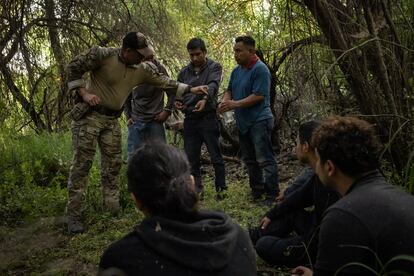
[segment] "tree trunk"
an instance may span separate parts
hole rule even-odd
[[[394,26],[390,26],[390,19],[387,7],[383,1],[366,0],[353,3],[350,7],[344,6],[340,0],[303,0],[305,4],[315,18],[331,49],[337,60],[338,65],[350,86],[351,91],[357,100],[362,113],[368,115],[379,115],[372,117],[374,122],[378,125],[382,139],[385,144],[393,144],[390,148],[391,158],[397,169],[401,171],[407,163],[409,144],[412,140],[413,126],[406,124],[406,120],[412,120],[412,115],[404,95],[408,87],[405,83],[403,58],[400,47],[391,46],[400,44]],[[363,15],[364,22],[358,19],[358,15]],[[389,122],[390,116],[395,121]],[[386,45],[383,41],[388,41]],[[393,137],[392,142],[389,137]]]
[[[39,113],[36,112],[35,108],[32,103],[28,101],[21,91],[18,88],[14,82],[10,71],[7,67],[5,63],[1,62],[0,63],[0,70],[4,76],[7,86],[10,91],[15,99],[21,104],[23,108],[29,115],[36,127],[36,132],[39,133],[43,131],[48,130],[47,129],[46,125],[41,118]]]
[[[46,17],[48,21],[48,32],[51,46],[53,54],[57,64],[59,76],[59,84],[60,90],[57,97],[57,105],[56,126],[58,129],[61,127],[63,116],[65,113],[65,102],[67,89],[65,83],[66,85],[65,76],[65,66],[66,62],[61,45],[58,31],[58,27],[56,25],[57,22],[55,14],[55,5],[54,0],[45,0],[45,7]]]

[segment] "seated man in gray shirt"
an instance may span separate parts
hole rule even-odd
[[[164,123],[171,114],[174,96],[168,95],[168,102],[164,108],[164,94],[162,89],[148,84],[143,84],[134,88],[133,92],[128,97],[124,105],[124,112],[126,116],[128,129],[127,149],[128,153],[128,161],[137,147],[147,141],[155,141],[155,140],[164,142],[166,141]],[[168,74],[165,68],[156,58],[150,60],[156,65],[159,72],[168,75]]]

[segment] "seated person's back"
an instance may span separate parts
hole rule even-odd
[[[183,152],[169,145],[144,145],[135,152],[128,165],[128,186],[136,205],[145,215],[145,219],[130,233],[119,241],[111,245],[105,252],[101,259],[100,266],[100,275],[122,275],[119,270],[128,275],[256,275],[256,264],[254,251],[248,235],[225,214],[218,212],[197,210],[197,194],[194,188],[194,181],[190,174],[188,162]]]
[[[348,263],[355,262],[360,262],[378,271],[392,258],[401,255],[414,255],[414,197],[387,182],[379,171],[375,170],[356,180],[344,198],[330,207],[325,214],[322,224],[320,249],[316,266],[322,270],[335,270]],[[414,272],[414,262],[400,261],[396,260],[387,265],[386,271],[399,270]],[[361,273],[368,272],[363,268],[354,266],[344,270],[350,273]],[[382,263],[382,265],[377,263],[375,253]]]

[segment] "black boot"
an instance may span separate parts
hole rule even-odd
[[[77,234],[84,233],[85,231],[85,227],[79,218],[71,216],[68,216],[68,230],[69,234]]]

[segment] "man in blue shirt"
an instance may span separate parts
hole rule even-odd
[[[234,49],[234,54],[238,65],[232,72],[229,83],[228,88],[225,92],[222,102],[219,107],[219,113],[235,110],[236,123],[239,130],[239,135],[242,158],[247,168],[249,176],[249,183],[252,190],[253,199],[259,199],[265,191],[267,202],[270,203],[275,199],[279,191],[278,184],[278,172],[277,165],[272,147],[271,138],[271,134],[274,122],[270,107],[270,84],[271,78],[270,73],[266,65],[258,59],[255,53],[255,40],[249,36],[241,36],[236,38]]]

